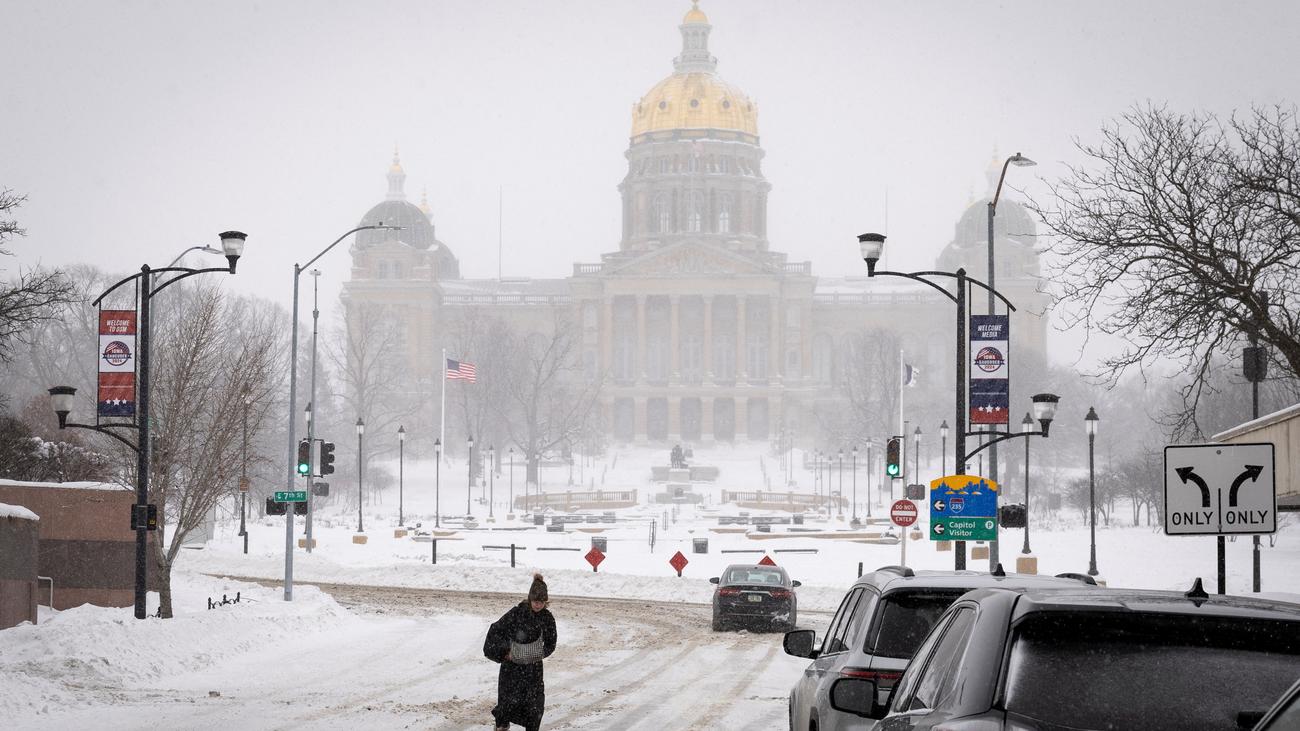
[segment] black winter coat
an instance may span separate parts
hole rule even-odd
[[[498,682],[498,700],[493,712],[497,725],[518,724],[528,728],[538,728],[544,711],[544,691],[543,662],[519,664],[505,660],[513,642],[525,644],[542,639],[545,657],[549,657],[556,649],[557,637],[555,620],[548,608],[535,613],[525,600],[509,610],[489,627],[483,650],[486,657],[500,664]]]

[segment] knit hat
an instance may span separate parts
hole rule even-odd
[[[528,594],[529,601],[548,602],[548,591],[547,586],[540,573],[535,573]]]

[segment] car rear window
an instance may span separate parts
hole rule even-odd
[[[781,572],[777,570],[761,569],[734,569],[728,572],[725,584],[757,584],[780,585],[784,583]]]
[[[1084,614],[1046,614],[1025,619],[1015,630],[1006,675],[1005,710],[1048,726],[1076,727],[1085,718],[1089,729],[1145,729],[1152,731],[1191,729],[1238,729],[1238,713],[1265,710],[1294,682],[1300,669],[1300,622],[1236,617],[1230,618],[1100,612]]]
[[[897,591],[887,594],[882,600],[877,627],[868,637],[863,650],[868,653],[891,658],[910,659],[924,638],[946,609],[958,599],[967,589],[938,590],[927,589],[911,591]]]

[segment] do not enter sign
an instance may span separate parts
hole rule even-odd
[[[894,524],[900,527],[907,527],[912,525],[916,522],[918,513],[917,508],[915,503],[909,500],[903,499],[893,503],[890,513],[891,519]]]

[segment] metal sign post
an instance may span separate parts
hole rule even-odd
[[[1165,531],[1167,535],[1217,535],[1217,593],[1226,594],[1226,553],[1225,536],[1229,534],[1271,534],[1276,532],[1277,522],[1274,445],[1270,443],[1234,444],[1170,445],[1164,450],[1165,472]]]

